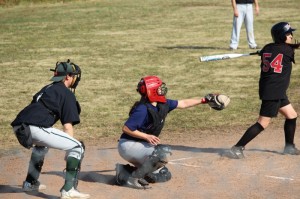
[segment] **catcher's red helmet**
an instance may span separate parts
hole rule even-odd
[[[167,92],[167,89],[166,84],[161,81],[161,79],[156,76],[145,76],[147,77],[143,77],[139,82],[137,86],[137,90],[141,95],[146,97],[148,98],[150,102],[160,102],[164,103],[166,102],[166,98],[165,96]]]
[[[293,29],[288,22],[280,22],[276,24],[271,28],[271,33],[273,41],[276,43],[285,43],[286,39],[286,35],[287,33],[291,33],[297,29]]]

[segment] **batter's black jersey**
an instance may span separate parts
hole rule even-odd
[[[43,127],[52,127],[59,119],[62,124],[71,123],[74,125],[80,123],[79,112],[78,108],[77,108],[75,95],[61,82],[57,82],[46,86],[33,96],[32,102],[19,113],[16,118],[11,124],[13,126],[19,125],[23,123]]]
[[[264,48],[260,51],[261,61],[261,73],[259,83],[259,95],[261,100],[271,100],[286,99],[287,97],[286,92],[289,86],[292,68],[292,62],[294,62],[294,49],[288,45],[283,43],[281,44],[270,43],[263,47]]]

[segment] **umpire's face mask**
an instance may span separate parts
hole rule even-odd
[[[74,72],[72,73],[73,77],[73,80],[70,88],[74,90],[74,94],[75,92],[75,90],[81,78],[81,70],[79,66],[74,64],[72,64]]]

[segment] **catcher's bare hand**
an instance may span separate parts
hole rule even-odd
[[[160,139],[157,137],[153,135],[147,134],[146,135],[146,139],[149,143],[153,145],[157,145],[160,144]]]

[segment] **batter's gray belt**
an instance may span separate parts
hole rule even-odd
[[[33,144],[30,128],[27,124],[22,123],[15,131],[16,136],[20,144],[24,147],[28,149],[30,149],[33,145]]]

